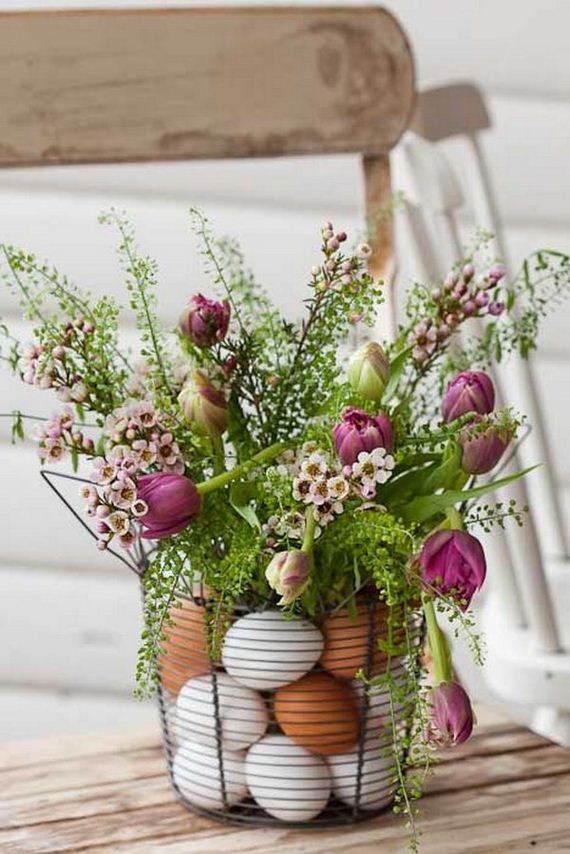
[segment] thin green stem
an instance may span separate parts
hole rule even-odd
[[[145,291],[146,277],[141,281],[137,269],[137,264],[131,248],[132,239],[130,234],[128,234],[121,220],[117,215],[112,216],[122,238],[124,250],[128,259],[130,267],[129,271],[136,285],[145,315],[147,329],[149,333],[157,364],[165,387],[172,397],[172,392],[163,361],[161,350],[148,303]]]
[[[17,410],[10,412],[0,413],[0,418],[19,418],[23,420],[27,420],[39,422],[46,422],[49,418],[25,414]],[[95,429],[97,425],[78,421],[74,421],[74,426],[86,427]]]
[[[27,287],[21,279],[14,266],[12,258],[5,244],[2,244],[1,249],[5,257],[14,280],[22,292],[33,314],[37,320],[42,321],[44,320],[36,305],[34,300]]]
[[[256,454],[249,460],[235,467],[231,470],[227,471],[215,476],[207,481],[197,484],[196,488],[202,496],[223,487],[265,462],[273,459],[286,449],[287,444],[283,442],[279,442],[272,445]]]
[[[448,523],[449,523],[448,527],[453,530],[463,530],[464,526],[462,517],[456,508],[450,507],[445,510]]]
[[[305,533],[301,550],[308,554],[312,554],[316,528],[316,519],[313,505],[311,505],[306,508],[305,517]]]

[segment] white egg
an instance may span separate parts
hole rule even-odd
[[[176,748],[180,744],[181,738],[181,734],[180,727],[178,723],[178,719],[176,701],[167,699],[164,691],[163,696],[163,705],[165,721],[165,725],[168,745],[171,750]]]
[[[250,688],[243,686],[226,673],[220,672],[192,678],[186,682],[179,693],[176,706],[176,733],[179,741],[186,738],[214,747],[217,743],[215,689],[217,693],[218,720],[221,725],[221,736],[224,749],[231,750],[240,750],[248,747],[265,733],[268,723],[268,712],[263,698]]]
[[[366,719],[366,740],[377,739],[386,726],[392,729],[391,713],[392,705],[390,692],[387,687],[377,688],[370,686],[368,692]],[[350,682],[358,698],[359,713],[363,708],[365,686],[362,681],[355,679]],[[394,665],[392,669],[396,684],[402,688],[406,688],[406,674],[401,669],[401,659],[399,663]],[[399,702],[393,702],[393,712],[397,721],[403,711],[403,704]]]
[[[237,620],[227,632],[222,651],[222,662],[226,670],[242,684],[260,690],[274,689],[298,680],[312,668],[321,655],[324,641],[320,630],[306,619],[286,619],[280,611],[266,611],[249,614]]]
[[[324,759],[297,745],[285,735],[270,735],[265,737],[250,748],[246,758],[246,777],[249,790],[258,805],[272,816],[283,821],[307,821],[316,817],[326,805],[331,792],[330,773]]]
[[[189,741],[185,741],[176,752],[172,767],[172,775],[174,784],[185,799],[194,805],[208,809],[223,809],[239,802],[247,795],[244,754],[235,751],[223,750],[221,754],[221,763],[217,748]],[[220,764],[223,768],[225,803],[222,787],[222,778]]]
[[[356,806],[357,802],[360,808],[366,810],[379,809],[389,804],[392,800],[394,765],[394,757],[381,755],[379,747],[368,748],[363,751],[360,779],[360,794],[357,799],[359,784],[359,775],[358,771],[360,759],[358,750],[342,754],[330,755],[327,759],[332,779],[332,786],[334,794],[339,800],[350,806]]]

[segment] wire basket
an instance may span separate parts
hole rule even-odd
[[[377,816],[392,805],[395,773],[393,732],[407,734],[415,697],[406,694],[407,673],[422,641],[423,622],[415,611],[406,622],[396,620],[390,646],[413,652],[388,659],[382,648],[388,637],[388,610],[375,595],[359,594],[355,610],[340,606],[325,612],[319,622],[288,618],[268,602],[237,606],[220,622],[225,624],[217,655],[212,655],[210,611],[214,604],[199,583],[193,591],[177,590],[159,660],[159,703],[164,743],[171,783],[178,799],[187,809],[235,824],[282,825],[310,828],[350,824]],[[74,506],[74,499],[64,493],[64,487],[91,481],[72,475],[42,469],[41,476],[92,538],[97,536]],[[129,555],[107,549],[141,579],[154,549],[138,539]],[[396,685],[401,684],[396,707],[388,690],[378,690],[354,677],[360,672],[370,678],[389,671]]]
[[[254,610],[239,606],[228,618],[217,656],[209,653],[208,600],[180,593],[170,615],[173,624],[167,628],[159,665],[159,702],[165,748],[171,782],[178,799],[187,809],[236,824],[308,827],[341,825],[366,820],[386,810],[392,803],[395,767],[392,745],[392,724],[390,691],[376,691],[355,678],[358,671],[370,677],[387,671],[388,661],[377,641],[387,635],[387,608],[375,599],[361,598],[355,614],[342,608],[326,613],[318,625],[304,619],[290,619],[269,604]],[[388,662],[395,679],[405,686],[407,660],[401,656]],[[407,632],[401,626],[399,639],[418,644],[421,626],[415,617]],[[396,727],[404,730],[406,701],[394,710]]]

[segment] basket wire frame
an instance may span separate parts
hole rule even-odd
[[[353,677],[359,669],[369,678],[385,670],[376,665],[383,604],[360,591],[360,614],[355,630],[344,637],[340,656],[337,642],[335,653],[341,677],[319,663],[321,647],[313,651],[314,658],[301,674],[283,668],[283,656],[291,653],[287,643],[278,644],[274,661],[265,657],[263,673],[281,669],[281,686],[252,689],[227,674],[221,661],[211,661],[204,616],[210,601],[200,583],[197,589],[177,590],[171,608],[194,609],[193,619],[174,622],[160,664],[158,703],[169,776],[177,799],[190,811],[233,824],[309,828],[340,826],[368,820],[391,808],[395,770],[394,760],[384,756],[392,738],[386,739],[390,715],[389,698],[347,678],[347,667]],[[294,687],[307,677],[324,679],[332,693],[312,688],[306,698],[280,706],[291,713],[297,727],[296,737],[282,734],[288,726],[276,718],[277,699],[282,688]],[[40,475],[91,537],[98,537],[57,484],[58,480],[91,483],[87,478],[43,469]],[[141,579],[153,549],[139,539],[128,552],[107,549]],[[257,762],[255,777],[264,795],[258,804],[249,781],[247,753],[268,739],[281,746]],[[240,644],[240,673],[247,672],[249,658],[263,647],[267,639],[282,637],[278,629],[269,624],[260,644]],[[260,599],[254,610],[250,604],[236,606],[231,617],[232,627],[244,616],[280,614],[269,601]],[[234,736],[247,742],[234,751],[225,747],[224,721],[229,703]],[[194,696],[190,715],[180,711],[180,694],[197,679],[203,692]],[[327,735],[323,743],[307,745],[297,729],[305,723],[310,736],[320,729]],[[419,646],[423,629],[420,618],[412,618],[407,632],[413,646]],[[338,700],[339,695],[353,697],[342,714],[331,714],[328,699]],[[390,663],[395,680],[405,679],[406,662],[402,656]],[[252,707],[261,720],[259,732],[252,732]],[[400,707],[396,727],[404,732],[408,725]],[[347,602],[340,602],[327,616],[343,615]],[[346,750],[347,731],[356,732],[354,743]],[[249,700],[236,714],[233,699]],[[306,768],[310,779],[294,779]],[[304,620],[319,635],[319,630]]]
[[[209,661],[206,671],[202,657],[207,651],[205,612],[208,602],[203,596],[179,593],[176,600],[160,666],[159,705],[165,751],[172,785],[179,801],[190,810],[223,821],[239,824],[309,828],[339,826],[367,820],[386,811],[392,805],[395,771],[394,757],[386,755],[392,739],[388,693],[376,694],[362,683],[359,691],[348,678],[337,678],[319,664],[317,654],[307,676],[326,681],[332,690],[307,687],[306,696],[281,706],[297,723],[296,736],[287,735],[287,713],[280,722],[278,713],[280,692],[287,686],[253,689],[227,674],[221,661]],[[362,624],[346,635],[346,647],[337,661],[342,672],[355,663],[354,674],[361,668],[365,676],[378,675],[378,638],[385,609],[376,598],[366,598],[360,605],[366,635],[362,638]],[[281,638],[280,629],[269,623],[259,631],[265,654],[263,666],[271,668],[267,647],[272,638]],[[248,676],[247,656],[260,652],[248,637],[240,649],[239,674]],[[267,602],[256,611],[239,605],[232,617],[232,626],[247,614],[268,615],[276,613]],[[271,749],[254,765],[252,788],[249,750],[272,739]],[[348,705],[341,715],[326,703],[338,700],[337,692],[355,699],[355,708]],[[251,714],[259,714],[259,702],[252,704],[252,696],[260,699],[268,717],[256,733]],[[395,680],[405,680],[406,662],[402,656],[390,663]],[[421,626],[416,619],[411,628],[412,643],[419,645]],[[275,665],[282,666],[279,643],[275,643]],[[406,727],[403,709],[397,710],[401,717],[396,725],[403,731]],[[347,747],[347,732],[357,729],[354,743]],[[183,695],[187,690],[192,696],[187,706]],[[260,783],[263,797],[255,799]],[[235,751],[235,740],[244,740]],[[305,724],[310,735],[301,733]],[[298,685],[294,676],[288,684]],[[229,736],[230,750],[225,746]]]

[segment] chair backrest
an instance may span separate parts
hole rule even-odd
[[[362,155],[366,204],[374,253],[370,263],[375,274],[391,268],[392,234],[389,221],[374,216],[391,198],[388,154],[408,124],[414,106],[414,67],[406,36],[390,13],[380,8],[252,7],[193,9],[106,10],[0,13],[0,37],[4,46],[0,61],[0,166],[259,157],[355,152]]]
[[[410,174],[410,185],[408,189],[413,215],[410,223],[415,237],[423,243],[419,256],[421,261],[426,255],[435,261],[438,278],[443,278],[451,261],[461,257],[462,247],[456,220],[456,212],[463,202],[463,196],[454,172],[444,154],[435,144],[410,131],[404,136],[398,154],[404,159]],[[515,625],[527,625],[531,631],[536,647],[544,651],[556,651],[560,646],[537,533],[536,518],[533,513],[522,531],[512,532],[508,529],[494,538],[495,553],[501,597],[505,604],[505,612]],[[525,482],[517,481],[499,494],[498,499],[507,503],[513,497],[521,507],[528,504]],[[495,372],[499,402],[511,397],[512,383],[512,366],[510,366],[509,383],[504,372]],[[435,233],[426,227],[419,233],[417,226],[423,210],[436,225]],[[510,473],[519,467],[516,454],[505,473]],[[426,271],[433,276],[433,269]]]

